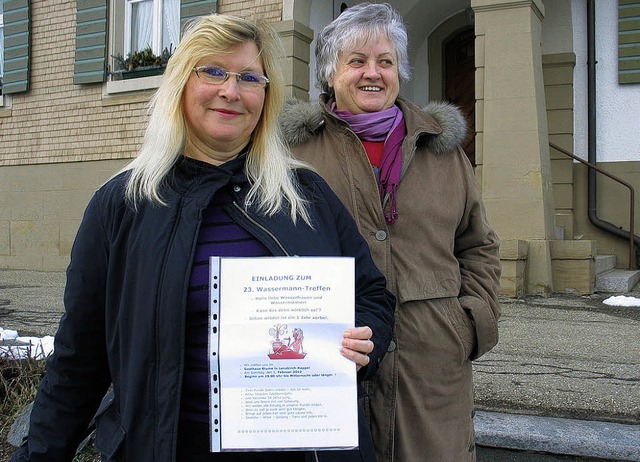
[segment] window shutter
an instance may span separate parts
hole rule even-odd
[[[4,12],[3,18],[4,22],[4,69],[2,94],[10,94],[24,92],[29,89],[30,40],[30,7],[29,0],[4,0],[3,6]]]
[[[618,80],[620,84],[636,83],[640,83],[640,1],[636,0],[619,0],[618,31]]]
[[[213,13],[217,13],[217,0],[181,0],[181,9],[180,13],[181,23],[181,29],[183,29],[186,23],[192,19],[201,16],[207,15]]]
[[[106,75],[107,35],[108,15],[107,0],[77,0],[76,23],[76,41],[74,74],[73,78],[75,84],[82,84],[104,82]]]

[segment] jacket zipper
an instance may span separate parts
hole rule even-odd
[[[315,462],[319,462],[319,459],[317,451],[313,451],[313,454]]]
[[[282,251],[286,256],[290,256],[289,252],[285,248],[275,235],[270,231],[259,223],[253,218],[235,201],[233,201],[233,205],[237,210],[241,212],[244,217],[248,220],[255,226],[266,233],[276,244]]]

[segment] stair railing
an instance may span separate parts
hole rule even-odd
[[[629,262],[628,266],[629,270],[635,269],[635,251],[634,240],[635,236],[634,231],[634,216],[635,192],[632,185],[597,166],[578,157],[570,153],[566,150],[553,143],[549,143],[550,147],[569,157],[606,176],[628,188],[630,192],[629,223]]]

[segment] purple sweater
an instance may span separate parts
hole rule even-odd
[[[209,256],[227,256],[244,257],[267,256],[271,255],[268,249],[252,235],[235,223],[222,207],[232,202],[232,198],[227,188],[222,188],[214,197],[212,201],[204,212],[197,242],[194,260],[191,271],[189,291],[187,296],[184,373],[180,414],[182,420],[194,421],[204,423],[209,423],[209,389],[208,334]]]

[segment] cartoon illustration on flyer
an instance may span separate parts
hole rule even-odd
[[[288,333],[288,328],[287,324],[277,324],[269,329],[269,334],[274,338],[271,342],[271,350],[268,356],[271,360],[288,359],[303,359],[307,354],[303,348],[303,342],[304,336],[302,328],[295,327],[292,332],[292,335],[288,337],[283,337]]]

